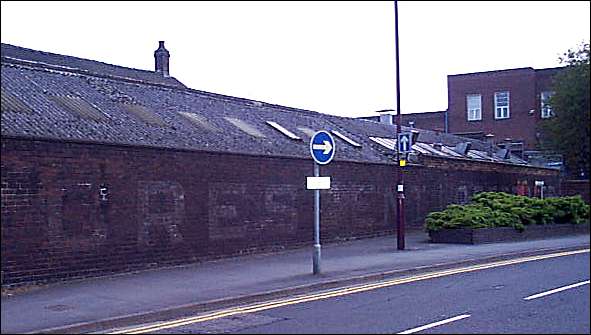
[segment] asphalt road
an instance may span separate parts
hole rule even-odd
[[[199,322],[189,321],[174,327],[152,328],[152,333],[374,333],[590,333],[590,257],[588,253],[570,255],[439,276],[389,284],[378,288],[369,288],[353,293],[343,291],[310,298],[300,298],[295,302],[286,300],[243,311],[227,313],[225,317],[216,316],[205,318]]]

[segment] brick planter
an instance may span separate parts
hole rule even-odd
[[[580,234],[590,234],[590,224],[555,224],[553,225],[535,225],[527,226],[522,233],[511,227],[482,228],[478,229],[447,229],[436,231],[429,231],[430,243],[445,243],[474,244],[489,243],[511,241],[519,241],[561,236]]]

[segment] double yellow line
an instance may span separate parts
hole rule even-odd
[[[574,251],[562,252],[536,256],[532,256],[465,267],[440,271],[373,283],[342,288],[325,292],[306,295],[245,306],[232,308],[197,316],[191,317],[132,328],[121,329],[113,332],[110,334],[138,334],[158,331],[221,318],[241,314],[252,313],[280,307],[290,305],[336,297],[356,293],[387,287],[411,282],[435,278],[503,266],[557,257],[566,256],[584,253],[589,253],[591,249],[582,249]]]

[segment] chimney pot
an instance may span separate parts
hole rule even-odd
[[[159,45],[158,49],[154,52],[155,62],[155,71],[165,77],[170,77],[169,70],[169,62],[170,54],[166,49],[164,45],[164,41],[159,41]]]

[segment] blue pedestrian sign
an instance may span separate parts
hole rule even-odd
[[[409,132],[405,132],[403,133],[399,133],[398,136],[398,142],[397,140],[398,145],[398,149],[399,153],[408,153],[412,151],[412,134]]]
[[[310,141],[310,151],[313,158],[315,162],[321,165],[325,165],[329,163],[333,159],[335,151],[335,143],[333,137],[327,132],[323,130],[316,132]]]

